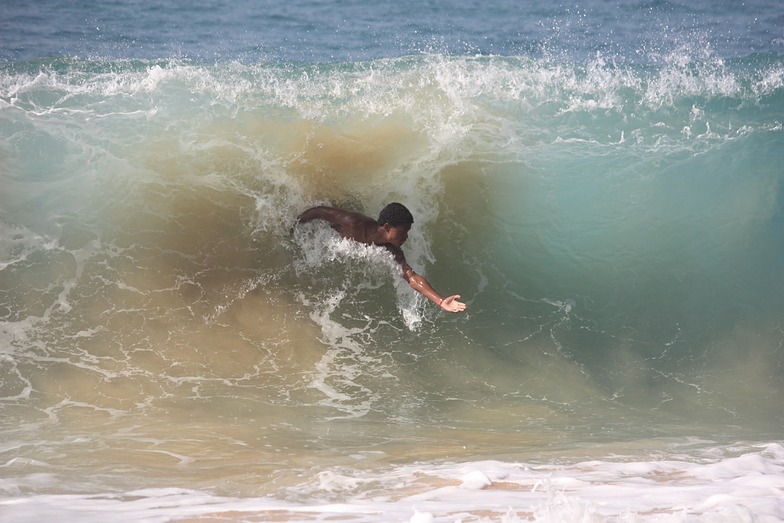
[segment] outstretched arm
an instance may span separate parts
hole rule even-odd
[[[457,300],[461,295],[442,296],[436,291],[433,288],[425,278],[418,274],[406,263],[404,259],[401,259],[397,258],[403,270],[403,277],[409,284],[414,289],[446,311],[451,312],[461,312],[466,309],[466,305]]]

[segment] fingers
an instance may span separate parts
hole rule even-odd
[[[456,300],[461,297],[458,295],[454,295],[446,298],[442,304],[442,308],[450,312],[460,312],[465,310],[467,306],[463,303]]]

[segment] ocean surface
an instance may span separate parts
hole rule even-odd
[[[6,0],[0,4],[0,521],[7,522],[495,522],[777,522],[784,518],[784,8],[780,1],[591,1],[568,3],[503,1],[141,1],[71,2]],[[292,227],[297,215],[311,205],[333,205],[374,215],[389,201],[403,201],[416,217],[405,251],[409,262],[443,294],[460,294],[469,307],[463,314],[446,314],[406,286],[385,250],[342,240],[322,222]]]

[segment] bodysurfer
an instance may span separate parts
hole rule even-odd
[[[407,263],[401,246],[406,240],[413,221],[413,216],[405,206],[399,203],[389,203],[381,212],[377,221],[360,213],[324,206],[311,207],[299,215],[297,222],[304,223],[316,219],[325,220],[342,236],[364,244],[382,246],[392,253],[402,270],[402,276],[411,287],[447,312],[460,312],[465,310],[466,305],[458,300],[461,295],[442,296],[421,276],[416,273]]]

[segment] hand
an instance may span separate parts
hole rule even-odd
[[[444,310],[450,312],[460,312],[465,310],[467,306],[463,303],[456,300],[461,297],[458,295],[451,295],[453,296],[446,297],[441,300],[440,307]]]

